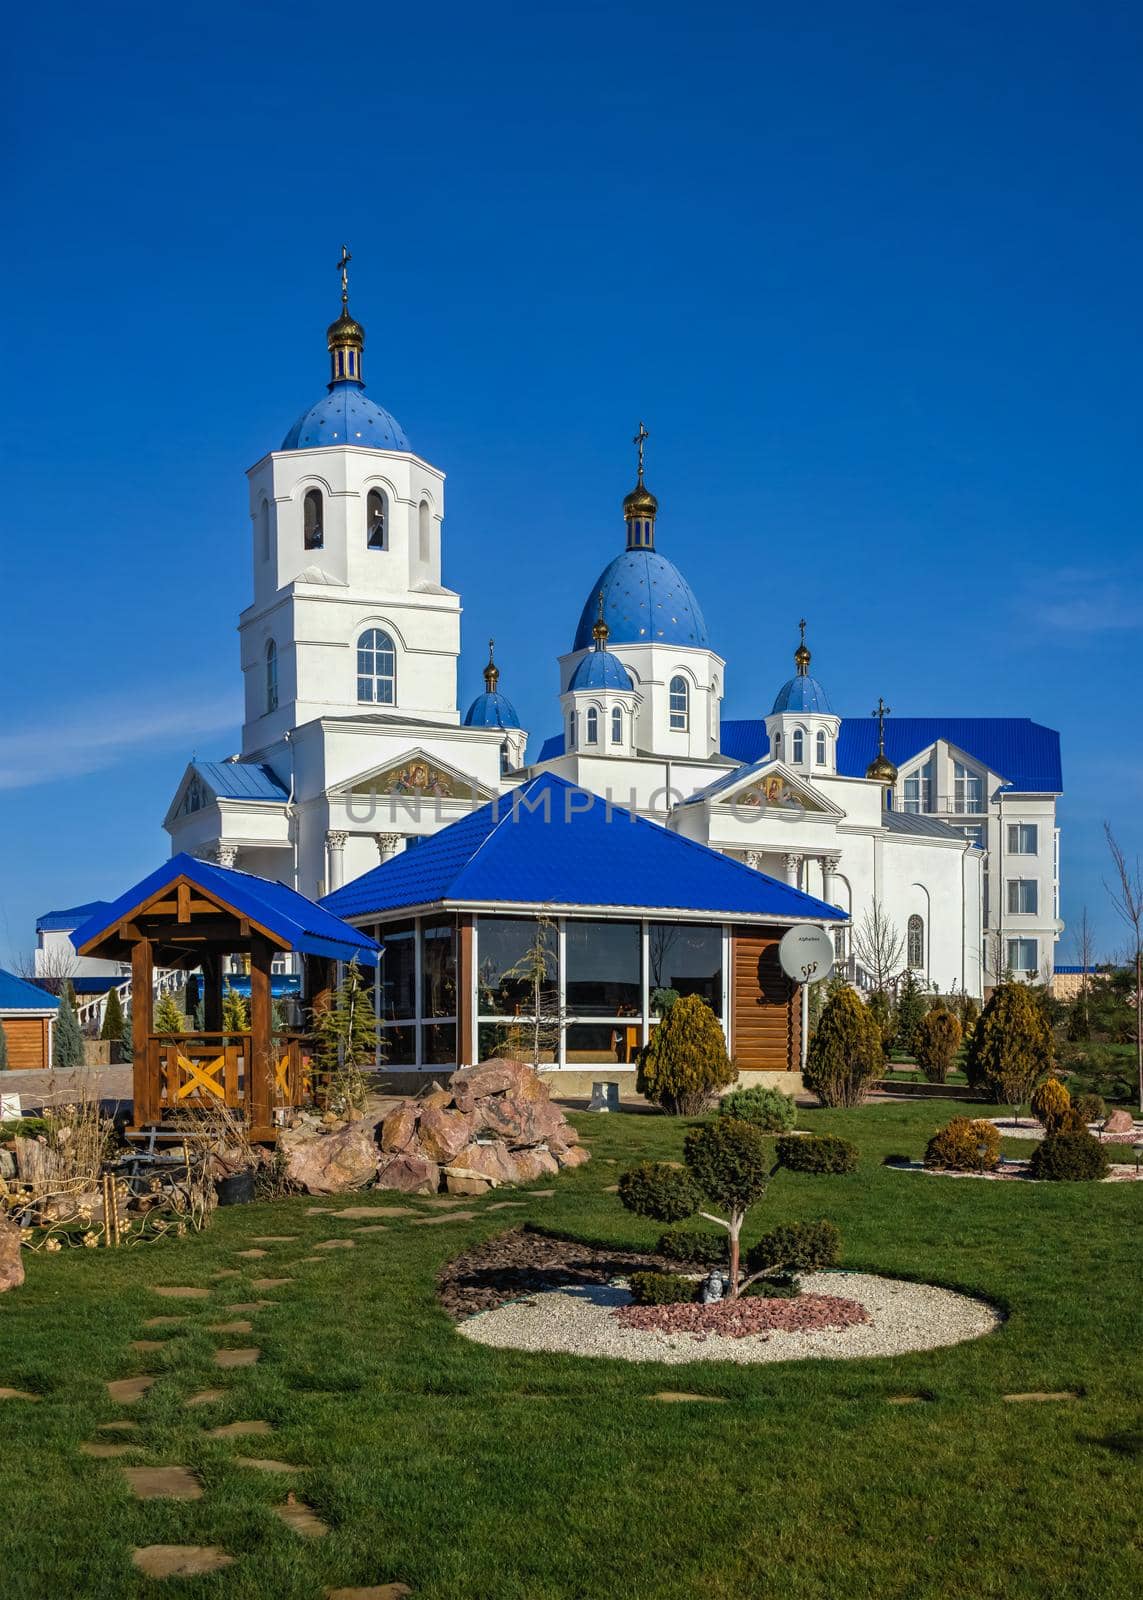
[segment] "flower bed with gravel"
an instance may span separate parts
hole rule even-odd
[[[803,1294],[791,1299],[772,1299],[750,1296],[708,1304],[628,1305],[616,1307],[612,1316],[626,1327],[648,1332],[687,1333],[702,1341],[710,1337],[737,1339],[776,1331],[799,1332],[845,1328],[869,1321],[869,1313],[857,1301],[824,1294]]]

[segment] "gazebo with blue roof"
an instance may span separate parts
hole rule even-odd
[[[327,896],[322,906],[384,942],[379,979],[380,1011],[388,1068],[412,1074],[472,1063],[515,1047],[531,998],[527,969],[543,946],[552,1016],[558,1020],[559,1043],[549,1066],[567,1073],[607,1066],[633,1076],[635,1059],[659,1017],[660,991],[701,994],[718,1016],[742,1072],[796,1074],[800,1059],[799,990],[780,971],[776,944],[789,925],[805,922],[833,926],[846,920],[843,912],[724,855],[669,831],[551,773],[545,772]]]

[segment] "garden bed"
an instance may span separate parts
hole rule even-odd
[[[441,1270],[437,1278],[438,1296],[443,1307],[456,1321],[493,1309],[522,1296],[562,1287],[609,1284],[614,1279],[640,1269],[667,1270],[676,1265],[654,1254],[600,1248],[548,1235],[524,1225],[487,1240],[463,1252]]]

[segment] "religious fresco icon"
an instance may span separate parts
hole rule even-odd
[[[737,807],[779,810],[797,812],[818,811],[822,808],[807,797],[805,793],[791,785],[785,777],[778,773],[770,773],[748,788],[730,797],[730,805]]]
[[[478,790],[471,780],[434,764],[417,753],[408,757],[356,787],[354,792],[382,795],[429,797],[441,799],[471,800],[476,797],[485,797],[483,790]]]

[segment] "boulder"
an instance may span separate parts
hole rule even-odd
[[[517,1182],[529,1182],[544,1176],[555,1175],[559,1170],[558,1159],[548,1150],[541,1146],[535,1148],[513,1151],[512,1159],[517,1175]]]
[[[374,1178],[377,1168],[377,1151],[372,1129],[366,1124],[352,1124],[332,1134],[302,1135],[286,1132],[279,1141],[286,1157],[285,1176],[289,1182],[313,1195],[335,1194],[363,1187]]]
[[[576,1168],[586,1163],[591,1159],[589,1151],[581,1145],[576,1145],[556,1152],[556,1158],[560,1166],[564,1168]]]
[[[556,1153],[567,1149],[579,1143],[580,1137],[576,1128],[569,1123],[565,1122],[560,1127],[547,1136],[546,1142],[549,1149]]]
[[[515,1183],[520,1181],[517,1168],[511,1154],[503,1143],[498,1141],[485,1144],[472,1143],[459,1153],[454,1164],[473,1173],[491,1178],[497,1183]]]
[[[4,1218],[0,1217],[0,1293],[18,1287],[23,1283],[25,1275],[21,1250],[20,1229]]]
[[[453,1096],[449,1090],[437,1086],[428,1093],[422,1096],[418,1103],[423,1111],[430,1109],[446,1109],[452,1106]]]
[[[491,1180],[478,1177],[463,1176],[451,1171],[445,1171],[446,1192],[451,1195],[479,1196],[488,1193],[494,1186]]]
[[[387,1156],[383,1154],[377,1169],[378,1187],[409,1193],[437,1193],[440,1181],[440,1169],[438,1164],[419,1154],[401,1153]]]
[[[478,1100],[473,1114],[479,1129],[493,1135],[514,1147],[524,1147],[538,1144],[564,1127],[564,1119],[559,1109],[546,1100],[527,1099],[511,1094]]]
[[[1123,1108],[1118,1108],[1110,1111],[1101,1129],[1105,1133],[1120,1134],[1132,1134],[1134,1130],[1134,1120],[1131,1111]]]
[[[421,1149],[428,1158],[444,1165],[450,1164],[472,1140],[477,1132],[475,1115],[433,1107],[422,1112],[417,1128],[417,1139]]]
[[[418,1102],[414,1100],[405,1100],[385,1117],[381,1125],[381,1150],[388,1152],[397,1152],[405,1150],[412,1142],[416,1132],[419,1108]]]
[[[447,1082],[459,1110],[471,1111],[476,1100],[495,1094],[522,1092],[531,1097],[536,1096],[539,1079],[533,1068],[518,1062],[503,1060],[491,1060],[479,1065],[460,1069],[451,1075]]]

